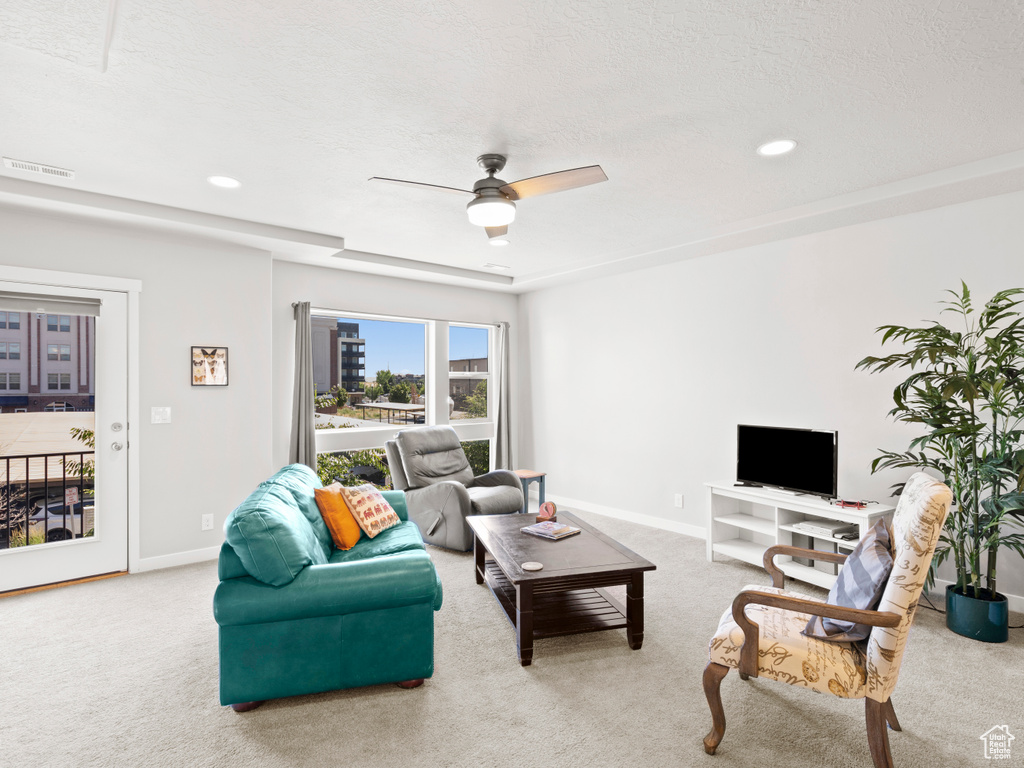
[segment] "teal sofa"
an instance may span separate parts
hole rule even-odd
[[[219,562],[219,584],[214,595],[214,616],[219,626],[220,702],[239,711],[251,709],[268,699],[391,682],[412,688],[433,674],[433,619],[442,602],[441,583],[416,525],[409,520],[403,491],[383,492],[403,522],[369,539],[364,534],[350,551],[337,550],[315,502],[314,489],[323,487],[315,473],[303,464],[287,466],[261,485],[227,518]]]

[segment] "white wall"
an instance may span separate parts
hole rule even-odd
[[[267,370],[270,359],[271,256],[267,252],[163,234],[138,228],[92,223],[70,217],[31,214],[18,209],[0,207],[0,264],[138,279],[142,281],[139,316],[140,424],[131,424],[131,449],[137,451],[140,463],[139,548],[144,567],[171,564],[189,559],[186,553],[220,546],[225,516],[274,468],[271,462],[271,382]],[[190,346],[203,344],[229,347],[230,382],[227,388],[192,388]],[[171,406],[172,424],[151,425],[149,417],[151,406]],[[200,524],[202,513],[214,514],[214,531],[202,531]]]
[[[493,292],[398,279],[278,261],[273,263],[273,340],[274,358],[273,373],[274,401],[273,405],[274,463],[280,466],[288,462],[294,371],[294,327],[293,302],[309,301],[314,308],[480,323],[510,322],[513,360],[516,354],[517,324],[517,297]],[[516,395],[513,383],[513,402]]]
[[[905,473],[869,474],[877,448],[905,449],[915,431],[888,421],[892,388],[906,373],[868,375],[853,368],[860,359],[881,350],[874,328],[885,323],[910,324],[936,317],[943,291],[966,281],[981,302],[997,290],[1024,285],[1024,192],[820,233],[674,264],[525,294],[520,301],[520,464],[546,471],[548,494],[703,527],[705,482],[735,480],[735,433],[738,422],[839,430],[839,492],[842,497],[888,500],[888,486],[905,478]],[[1024,595],[1024,565],[1018,555],[1004,550],[1000,559],[1001,591]],[[673,509],[673,493],[684,494],[684,509]]]

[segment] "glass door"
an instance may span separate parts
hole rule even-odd
[[[127,294],[120,292],[0,282],[0,592],[127,570],[128,486],[127,363]]]

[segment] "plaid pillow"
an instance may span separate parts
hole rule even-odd
[[[893,566],[890,532],[884,519],[879,519],[868,531],[849,555],[828,595],[827,604],[870,610],[877,608]],[[855,642],[865,640],[871,632],[872,626],[852,622],[813,616],[803,631],[805,635],[831,642]]]

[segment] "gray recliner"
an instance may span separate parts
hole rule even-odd
[[[498,469],[475,478],[455,430],[447,426],[434,426],[408,429],[398,432],[394,440],[384,443],[394,489],[405,491],[410,520],[416,523],[427,543],[463,552],[472,548],[472,533],[466,521],[470,514],[499,514],[519,512],[523,505],[523,496],[519,479],[512,471]]]

